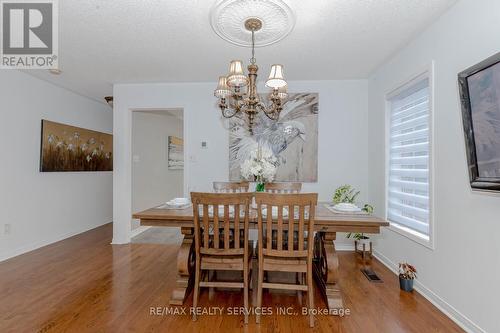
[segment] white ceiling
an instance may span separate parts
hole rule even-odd
[[[233,45],[219,38],[211,28],[209,20],[210,9],[215,0],[59,0],[60,67],[63,72],[59,77],[40,70],[26,72],[100,101],[107,95],[112,95],[112,83],[175,82],[213,81],[215,86],[217,76],[226,73],[229,60],[240,59],[247,63],[250,56],[249,49]],[[372,71],[458,0],[288,0],[289,5],[296,11],[296,26],[289,36],[278,43],[255,50],[257,62],[261,69],[260,79],[267,76],[271,63],[284,63],[286,78],[290,80],[309,80],[366,78]]]

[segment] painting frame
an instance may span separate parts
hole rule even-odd
[[[474,75],[484,71],[496,65],[500,64],[500,52],[463,71],[458,74],[459,95],[460,97],[462,118],[469,175],[469,181],[472,189],[490,191],[500,191],[500,177],[485,177],[480,175],[478,159],[476,136],[474,129],[473,112],[474,112],[471,101],[469,78]],[[500,103],[498,106],[500,111]]]
[[[41,119],[40,134],[39,172],[43,173],[64,172],[113,172],[113,135],[108,133],[97,131],[44,119]],[[52,128],[51,133],[46,133],[47,128]],[[50,147],[53,151],[48,151]],[[59,134],[55,131],[61,131]],[[50,156],[48,152],[52,153]],[[89,139],[83,140],[88,137]]]

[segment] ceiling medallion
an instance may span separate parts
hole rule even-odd
[[[228,75],[219,77],[218,84],[214,94],[219,100],[219,107],[224,118],[231,118],[239,114],[246,114],[249,133],[253,136],[253,127],[256,116],[259,112],[263,112],[266,116],[272,120],[278,120],[281,112],[283,108],[282,103],[287,96],[287,83],[284,78],[283,70],[283,66],[279,64],[272,65],[270,75],[265,84],[270,90],[268,97],[269,103],[260,100],[257,90],[257,76],[258,68],[255,57],[255,37],[261,30],[263,26],[263,22],[256,18],[249,18],[242,23],[251,35],[252,55],[248,68],[248,75],[244,75],[243,64],[241,60],[234,60],[230,62],[229,71]]]
[[[245,24],[249,19],[256,19],[260,22],[261,26],[254,31],[260,31],[255,36],[255,47],[260,47],[270,45],[279,41],[286,37],[293,30],[295,23],[295,15],[292,9],[282,0],[221,0],[214,5],[211,11],[210,16],[211,24],[214,31],[223,39],[236,45],[248,47],[252,46],[250,37],[251,31]]]

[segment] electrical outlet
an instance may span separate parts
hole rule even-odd
[[[9,235],[11,232],[11,224],[4,224],[4,233],[5,235]]]

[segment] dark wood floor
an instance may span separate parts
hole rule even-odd
[[[333,316],[317,315],[315,329],[309,329],[306,317],[275,314],[263,317],[261,325],[255,325],[255,319],[252,315],[248,326],[243,325],[243,317],[225,314],[221,316],[201,316],[197,322],[192,322],[189,315],[174,315],[156,316],[150,314],[150,308],[168,306],[168,300],[175,281],[177,245],[144,244],[110,245],[112,226],[107,225],[4,262],[0,263],[0,332],[168,332],[382,332],[462,332],[462,330],[419,294],[399,292],[397,277],[375,259],[372,265],[385,283],[377,284],[368,282],[359,270],[360,264],[353,253],[345,252],[340,253],[341,285],[350,315],[342,318]],[[215,292],[211,301],[206,290],[201,296],[201,306],[239,307],[242,303],[241,294],[236,292]],[[300,308],[294,296],[264,293],[264,305],[269,307],[290,306],[300,313]],[[316,292],[316,305],[324,309],[324,302]],[[189,297],[186,306],[192,304]]]

